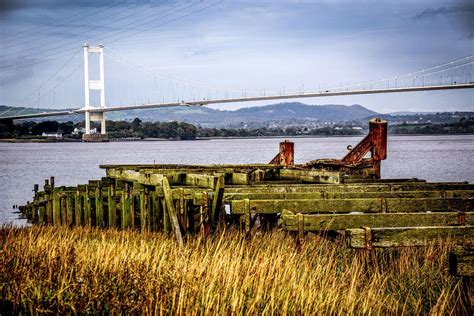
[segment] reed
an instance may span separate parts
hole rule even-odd
[[[89,228],[32,227],[18,228],[3,226],[0,230],[0,289],[2,311],[44,313],[93,313],[106,312],[196,314],[311,314],[315,313],[334,314],[451,314],[460,312],[460,282],[448,274],[447,255],[451,247],[448,242],[438,246],[392,250],[378,250],[371,255],[366,252],[348,249],[339,242],[332,242],[317,236],[307,236],[303,245],[296,248],[294,238],[287,233],[276,231],[246,239],[241,237],[238,232],[230,232],[205,240],[195,237],[189,238],[181,248],[172,238],[160,233],[141,233],[133,231],[104,230]]]

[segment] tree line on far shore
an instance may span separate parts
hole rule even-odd
[[[142,122],[138,117],[131,121],[107,121],[107,131],[111,139],[132,139],[154,138],[184,140],[192,140],[197,138],[214,137],[254,137],[277,136],[329,136],[362,135],[364,131],[352,129],[349,125],[340,127],[330,126],[318,128],[299,127],[271,128],[264,127],[258,128],[238,128],[240,129],[198,127],[192,124],[181,122]],[[80,139],[83,131],[84,122],[77,123],[71,122],[43,121],[39,122],[29,121],[15,123],[10,120],[0,120],[0,138],[40,138],[43,133],[62,133],[63,137]],[[390,133],[395,134],[460,134],[469,133],[474,134],[474,118],[462,118],[457,123],[433,124],[420,126],[414,125],[398,125],[390,127]]]
[[[247,129],[243,128],[237,129],[196,127],[195,125],[183,122],[143,122],[137,118],[132,121],[107,121],[107,132],[112,139],[130,139],[157,138],[183,140],[192,140],[197,138],[210,137],[249,137],[282,136],[312,135],[317,136],[348,135],[359,135],[363,132],[359,130],[354,130],[349,127],[344,127],[336,129],[332,127],[328,127],[309,129],[305,127],[269,128],[264,127]],[[44,133],[53,133],[58,132],[63,134],[63,137],[79,139],[82,135],[82,129],[85,122],[77,123],[70,121],[64,123],[60,123],[56,121],[47,121],[37,122],[29,121],[15,124],[11,121],[0,121],[0,138],[35,138],[39,137]]]

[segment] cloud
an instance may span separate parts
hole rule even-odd
[[[474,4],[470,1],[460,1],[462,2],[449,7],[448,6],[444,6],[436,8],[427,8],[414,16],[414,19],[419,20],[432,19],[438,17],[445,17],[451,19],[456,23],[468,34],[468,38],[474,38]]]

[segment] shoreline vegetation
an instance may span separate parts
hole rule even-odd
[[[231,139],[276,138],[287,137],[327,137],[356,136],[365,135],[366,130],[360,126],[354,127],[355,123],[337,124],[330,126],[312,128],[295,126],[283,128],[270,127],[252,128],[206,128],[183,122],[143,122],[137,118],[131,122],[125,121],[107,121],[107,132],[111,141],[149,141],[184,140]],[[75,123],[71,122],[60,123],[56,121],[26,122],[16,124],[0,121],[0,142],[69,142],[80,141],[83,132],[82,123]],[[456,135],[465,134],[470,135],[474,134],[474,118],[461,118],[459,122],[449,123],[417,124],[403,123],[389,126],[389,135]],[[60,133],[60,137],[41,136],[44,133]]]
[[[0,229],[0,272],[1,310],[8,313],[51,313],[55,314],[78,313],[207,314],[353,314],[419,314],[448,315],[465,313],[461,305],[461,282],[448,274],[448,254],[452,247],[449,242],[423,247],[376,250],[371,257],[365,252],[346,248],[340,240],[330,241],[315,235],[308,235],[301,247],[295,247],[295,238],[289,234],[281,231],[257,234],[247,240],[236,231],[229,231],[205,240],[198,237],[189,237],[182,248],[170,237],[161,233],[142,233],[135,231],[104,230],[88,228],[40,227],[20,228],[3,225]]]
[[[286,136],[259,136],[237,137],[232,136],[226,137],[204,137],[192,139],[187,141],[203,141],[214,140],[237,139],[278,139],[287,137],[296,138],[325,138],[329,137],[334,138],[341,138],[359,136],[364,136],[362,135],[343,135],[321,136],[306,136],[302,135]],[[82,139],[69,139],[65,138],[57,139],[51,139],[45,138],[39,139],[17,138],[12,138],[8,139],[0,139],[0,143],[81,143]],[[150,142],[173,141],[180,141],[180,139],[152,138],[142,138],[144,139],[136,138],[115,138],[108,140],[111,142]],[[392,137],[399,137],[406,136],[410,137],[423,136],[437,136],[474,135],[474,133],[465,133],[461,134],[388,134]]]

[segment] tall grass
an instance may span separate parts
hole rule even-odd
[[[279,230],[247,240],[232,232],[206,240],[195,237],[189,239],[181,249],[172,238],[159,233],[142,234],[137,232],[79,228],[73,229],[46,227],[19,228],[3,227],[0,231],[0,271],[2,310],[14,311],[62,313],[69,312],[93,313],[104,312],[124,312],[190,314],[311,314],[315,313],[334,314],[451,314],[459,312],[459,282],[448,275],[447,258],[449,245],[378,251],[370,258],[365,251],[355,251],[316,236],[309,236],[301,247],[297,248],[292,237]]]

